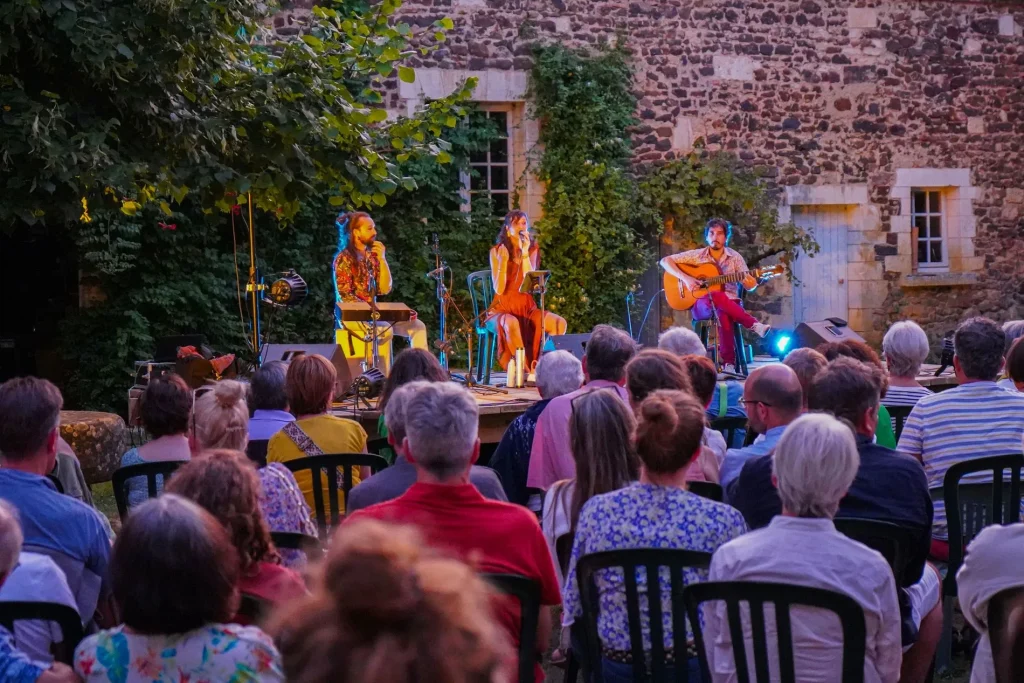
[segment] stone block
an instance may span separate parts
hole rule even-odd
[[[850,308],[864,308],[871,309],[881,307],[888,295],[888,283],[882,279],[874,281],[849,281],[848,297]]]
[[[848,18],[848,27],[858,29],[868,29],[875,28],[878,23],[878,13],[876,9],[872,8],[850,8],[847,10]]]
[[[901,168],[896,170],[896,178],[893,195],[895,199],[895,188],[932,187],[941,187],[964,186],[970,185],[970,168]],[[909,191],[906,198],[909,199]]]
[[[848,264],[847,273],[848,282],[880,280],[883,275],[883,266],[882,262],[875,260]]]
[[[719,79],[732,80],[752,81],[757,64],[752,58],[745,56],[717,55],[713,57],[714,76]]]
[[[848,244],[848,263],[851,264],[858,262],[874,261],[875,257],[874,244]]]
[[[695,142],[699,139],[707,137],[707,129],[705,123],[701,120],[693,117],[681,116],[677,120],[672,132],[672,149],[682,154],[687,154],[693,150]]]
[[[863,334],[863,332],[871,328],[874,311],[870,309],[862,308],[848,308],[847,322],[850,328],[856,332]]]
[[[894,233],[910,233],[912,226],[910,216],[906,214],[900,214],[902,215],[890,217],[890,230]]]
[[[1016,31],[1014,16],[1010,14],[1005,14],[1000,16],[998,25],[999,35],[1006,36],[1014,36]]]
[[[1005,202],[1009,203],[1020,204],[1024,203],[1024,189],[1020,188],[1010,188],[1006,190],[1005,198]]]
[[[908,255],[912,255],[912,244],[911,235],[909,232],[903,233],[897,235],[897,254],[900,255],[904,254]]]
[[[487,6],[486,0],[451,0],[451,6],[457,8],[475,8],[479,7],[484,8]]]
[[[788,205],[859,205],[868,203],[868,189],[866,184],[843,184],[833,185],[824,184],[820,185],[797,185],[786,187],[786,194]]]
[[[962,272],[979,272],[983,270],[985,266],[985,258],[982,256],[972,256],[970,257],[964,257],[962,265]]]
[[[982,43],[979,39],[969,38],[965,41],[963,50],[965,54],[971,55],[980,53],[982,49]]]
[[[897,272],[903,274],[912,272],[912,256],[908,253],[904,253],[891,256],[886,256],[884,263],[884,270],[888,272]]]
[[[1008,221],[1014,221],[1020,217],[1022,207],[1018,204],[1005,204],[1002,209],[1000,215],[1003,220]]]
[[[985,121],[983,117],[969,117],[967,121],[967,132],[970,134],[984,134],[985,130]]]
[[[553,18],[556,32],[561,33],[569,33],[571,30],[571,19],[567,16]]]

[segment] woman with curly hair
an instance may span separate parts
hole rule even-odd
[[[315,580],[312,595],[292,602],[272,621],[268,629],[278,643],[287,680],[296,683],[505,683],[515,659],[503,631],[493,619],[490,607],[492,591],[470,566],[428,549],[414,529],[367,519],[353,521],[337,533],[327,558]]]
[[[167,491],[192,500],[211,514],[225,527],[238,555],[240,567],[239,589],[243,595],[249,595],[271,603],[283,602],[306,594],[305,584],[298,573],[281,565],[281,558],[271,540],[268,528],[259,506],[260,481],[253,464],[240,452],[219,448],[202,454],[179,469],[168,484]]]

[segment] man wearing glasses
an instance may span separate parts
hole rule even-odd
[[[797,376],[791,368],[780,363],[775,363],[758,368],[751,372],[744,385],[744,396],[741,401],[748,415],[748,427],[764,437],[748,447],[728,450],[720,469],[720,482],[724,489],[738,477],[745,462],[753,457],[766,454],[772,451],[786,426],[800,415],[802,407],[802,390]]]

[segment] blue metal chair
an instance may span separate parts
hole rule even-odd
[[[480,318],[482,313],[486,311],[490,305],[494,296],[491,269],[471,272],[467,277],[467,287],[471,296],[477,339],[476,349],[477,353],[475,382],[489,384],[493,362],[497,352],[497,335],[489,330]],[[473,358],[468,358],[471,365]]]

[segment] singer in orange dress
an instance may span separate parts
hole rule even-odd
[[[507,214],[495,245],[490,251],[492,283],[495,294],[485,322],[489,329],[497,334],[499,359],[502,368],[506,370],[518,347],[525,350],[528,371],[532,372],[541,352],[541,312],[532,295],[519,292],[526,273],[539,269],[540,257],[539,248],[530,235],[529,220],[525,212],[516,210]],[[549,335],[565,334],[566,320],[555,314],[547,312],[543,316],[545,329]]]

